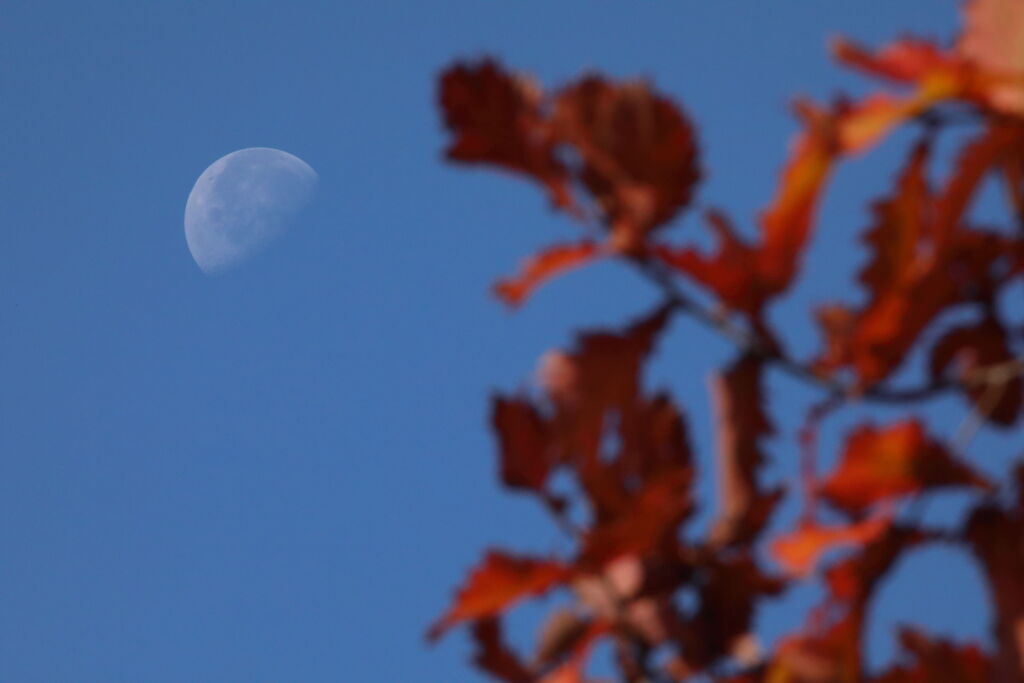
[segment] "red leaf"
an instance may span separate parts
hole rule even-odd
[[[1007,346],[1005,330],[995,318],[987,318],[977,325],[958,327],[947,332],[933,347],[931,355],[931,371],[933,378],[939,379],[952,364],[955,368],[954,378],[962,383],[961,387],[980,414],[995,424],[1009,427],[1018,421],[1024,396],[1024,385],[1019,372],[1007,374],[1001,381],[981,382],[976,374],[987,368],[1007,363],[1015,357]]]
[[[902,555],[928,538],[927,534],[913,527],[894,524],[883,533],[860,549],[857,553],[826,568],[825,576],[829,592],[826,600],[833,608],[840,606],[863,614],[878,583]]]
[[[530,683],[535,680],[532,672],[527,668],[516,654],[507,647],[503,641],[500,621],[495,616],[473,622],[472,635],[476,648],[473,660],[478,668],[506,683]]]
[[[492,550],[473,572],[468,581],[459,591],[454,604],[428,631],[428,639],[435,640],[457,623],[468,620],[477,620],[496,616],[513,604],[526,597],[540,595],[567,581],[572,573],[568,567],[556,561],[514,556]]]
[[[987,576],[995,613],[995,632],[997,643],[996,680],[1017,683],[1024,681],[1024,583],[1021,579],[1024,574],[1024,464],[1018,464],[1015,470],[1017,489],[1017,499],[1010,508],[1002,508],[989,504],[980,505],[971,515],[966,526],[965,535],[982,565]]]
[[[875,683],[927,683],[947,681],[951,683],[989,683],[996,679],[989,656],[975,644],[957,645],[946,640],[935,640],[914,629],[903,628],[899,637],[907,661],[892,667],[874,679]]]
[[[956,460],[947,450],[927,436],[920,422],[911,419],[882,428],[864,424],[849,435],[844,452],[836,469],[821,487],[821,493],[831,503],[845,510],[857,513],[878,502],[939,487],[958,486],[974,486],[984,489],[990,486],[986,480],[964,464]]]
[[[864,241],[872,250],[872,259],[860,274],[860,278],[873,298],[878,299],[889,290],[901,287],[909,277],[913,277],[914,266],[921,257],[921,242],[930,237],[926,223],[931,195],[926,178],[929,149],[926,145],[918,145],[914,150],[904,171],[899,179],[897,192],[893,198],[876,203],[874,207],[877,222],[874,227],[865,234]]]
[[[582,266],[597,258],[600,252],[599,246],[588,241],[572,245],[556,245],[546,248],[524,263],[521,272],[517,276],[497,282],[494,287],[495,294],[507,304],[514,307],[521,305],[537,286],[545,281],[562,274],[566,271]]]
[[[796,274],[801,256],[812,231],[814,213],[820,193],[839,149],[836,115],[817,110],[807,103],[799,103],[797,109],[804,121],[805,129],[796,140],[792,154],[782,173],[782,180],[772,204],[760,215],[760,243],[752,245],[741,239],[723,213],[709,212],[707,219],[719,242],[719,252],[709,256],[690,248],[676,249],[662,246],[655,248],[654,254],[671,267],[687,274],[713,291],[728,306],[757,318],[767,301],[786,291]]]
[[[868,302],[858,311],[831,306],[818,312],[825,338],[827,350],[816,360],[816,367],[826,374],[844,366],[855,369],[862,388],[886,379],[903,361],[922,332],[941,313],[952,306],[982,297],[992,297],[1002,281],[996,274],[996,267],[1007,255],[1006,237],[968,229],[962,225],[963,217],[982,178],[993,166],[1015,134],[1007,128],[996,128],[985,133],[965,148],[956,170],[940,194],[932,194],[925,181],[928,147],[918,145],[909,159],[892,197],[875,204],[875,223],[864,239],[872,249],[871,259],[860,277],[870,293]]]
[[[817,629],[811,633],[789,636],[783,639],[777,647],[775,657],[767,666],[761,683],[849,683],[862,680],[860,654],[858,650],[859,626],[854,619],[847,618],[825,629]]]
[[[856,523],[840,526],[826,526],[810,523],[806,523],[796,530],[777,538],[771,545],[771,554],[790,576],[804,578],[813,572],[821,556],[826,552],[844,546],[859,546],[864,545],[879,537],[890,526],[892,519],[888,514],[881,514]]]
[[[775,431],[764,411],[761,379],[763,362],[755,356],[745,355],[723,373],[714,374],[709,382],[716,413],[716,457],[718,488],[718,513],[709,536],[712,545],[746,544],[751,541],[760,533],[782,495],[781,488],[762,492],[758,473],[766,461],[760,442]]]
[[[650,399],[641,398],[628,410],[619,416],[620,451],[618,456],[611,465],[621,480],[649,481],[661,473],[678,469],[691,468],[692,458],[687,427],[680,411],[667,396],[660,394]]]
[[[687,467],[667,471],[655,477],[627,501],[621,504],[617,514],[598,522],[594,529],[585,535],[579,561],[590,567],[599,567],[619,557],[626,555],[645,556],[666,545],[673,550],[678,544],[678,527],[693,508],[689,493],[693,471]]]
[[[758,316],[765,303],[774,293],[769,291],[759,276],[759,250],[742,240],[726,215],[717,211],[709,211],[704,218],[719,242],[718,251],[710,257],[692,248],[679,249],[660,245],[653,246],[652,253],[671,268],[686,274],[715,293],[722,302],[731,308],[745,312],[752,316]]]
[[[705,558],[694,568],[695,576],[694,587],[699,603],[691,616],[684,617],[682,623],[673,631],[685,655],[681,661],[692,673],[702,670],[725,657],[734,656],[751,633],[754,623],[758,602],[766,597],[780,594],[786,585],[777,577],[766,575],[747,552]]]
[[[442,75],[440,86],[440,103],[445,115],[445,124],[456,136],[447,151],[448,158],[456,161],[494,164],[531,177],[546,187],[554,204],[562,209],[572,209],[569,172],[556,156],[555,149],[558,142],[541,107],[541,92],[524,79],[510,75],[494,62],[487,60],[472,66],[461,64],[453,66]]]
[[[498,436],[502,479],[506,486],[541,492],[545,489],[549,472],[554,463],[554,456],[548,423],[529,402],[521,400],[495,397],[492,404],[492,425]]]
[[[655,340],[669,319],[670,310],[664,307],[620,333],[592,332],[580,335],[575,351],[569,353],[560,351],[549,352],[542,361],[539,373],[539,380],[554,408],[553,427],[558,433],[560,459],[573,464],[581,473],[597,468],[600,447],[609,415],[620,418],[630,413],[637,406],[641,365],[651,350]]]
[[[826,575],[829,592],[825,600],[811,615],[806,635],[788,638],[779,646],[777,656],[768,668],[770,680],[803,681],[861,681],[861,644],[868,607],[877,585],[903,553],[923,540],[926,536],[914,528],[894,525],[885,528],[851,556],[828,568]],[[875,520],[867,520],[863,525],[870,526]]]
[[[693,189],[700,177],[693,129],[686,117],[671,101],[654,93],[645,83],[636,82],[614,85],[598,77],[588,77],[562,91],[556,99],[554,116],[560,133],[575,146],[583,162],[580,179],[597,201],[611,230],[613,248],[624,253],[635,253],[651,231],[670,221],[690,200]]]

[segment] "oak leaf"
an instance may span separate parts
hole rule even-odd
[[[782,178],[773,201],[761,214],[759,239],[755,244],[741,238],[725,214],[713,210],[706,215],[707,222],[718,241],[718,252],[708,255],[692,248],[655,247],[652,253],[670,267],[686,274],[713,291],[725,305],[759,319],[766,302],[787,290],[797,272],[802,255],[812,231],[814,214],[823,186],[840,151],[836,113],[823,111],[805,102],[799,102],[796,109],[803,121],[804,129],[795,141],[791,155],[782,172]]]
[[[439,638],[447,630],[459,622],[470,620],[477,620],[495,616],[526,597],[541,595],[569,580],[573,574],[571,568],[554,560],[519,557],[491,550],[472,573],[467,583],[459,590],[454,603],[448,611],[429,628],[428,638],[432,640]]]
[[[818,319],[825,341],[825,350],[814,363],[818,371],[827,374],[845,366],[855,370],[859,387],[869,387],[886,378],[901,365],[922,332],[943,312],[955,305],[992,298],[1004,281],[998,276],[1000,263],[1005,263],[1008,251],[1006,238],[998,234],[970,229],[963,225],[963,218],[982,179],[995,165],[1014,133],[1005,127],[989,129],[963,149],[956,170],[939,193],[932,192],[925,181],[929,147],[920,144],[913,151],[900,177],[894,195],[874,205],[875,222],[864,238],[872,254],[860,277],[869,294],[868,301],[858,309],[834,305],[819,308]]]
[[[524,78],[511,75],[493,60],[485,60],[475,65],[457,64],[443,73],[440,80],[440,103],[447,127],[456,136],[446,152],[448,159],[468,163],[488,163],[528,176],[544,185],[555,205],[566,210],[574,206],[570,191],[569,171],[556,154],[557,139],[542,106],[542,92]]]
[[[678,545],[677,534],[679,526],[691,511],[693,505],[689,495],[693,474],[689,467],[680,467],[657,474],[626,500],[618,503],[616,512],[598,520],[591,531],[585,535],[579,561],[582,565],[599,567],[617,558],[628,555],[648,555],[667,545],[670,550]]]
[[[492,426],[498,438],[501,474],[503,482],[509,487],[541,492],[545,490],[549,472],[555,464],[549,424],[533,404],[525,400],[496,396],[492,402]]]
[[[927,436],[921,423],[915,420],[906,420],[884,427],[876,427],[870,424],[861,425],[849,435],[837,468],[821,485],[820,492],[831,504],[849,512],[858,513],[879,502],[939,487],[970,486],[986,489],[991,486],[983,477],[956,459],[939,443]]]
[[[654,92],[643,82],[615,84],[591,75],[562,90],[555,99],[553,116],[560,134],[574,146],[582,162],[578,178],[594,197],[610,230],[613,249],[626,254],[639,253],[650,232],[664,225],[689,203],[695,185],[700,178],[698,152],[692,127],[684,113],[672,102]]]
[[[818,681],[825,682],[862,680],[862,643],[866,614],[878,583],[904,553],[926,539],[926,535],[913,527],[892,524],[858,548],[854,554],[829,567],[825,574],[828,590],[824,602],[815,609],[801,634],[788,637],[781,643],[774,658],[767,668],[767,679],[771,681]]]

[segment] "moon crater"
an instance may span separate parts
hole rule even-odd
[[[187,200],[184,224],[187,245],[197,265],[208,274],[218,273],[241,263],[267,247],[285,232],[312,197],[318,182],[318,175],[309,165],[294,155],[273,148],[248,148],[231,153],[215,161],[198,178]]]

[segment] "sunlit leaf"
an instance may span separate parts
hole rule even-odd
[[[486,554],[483,562],[475,568],[466,584],[459,590],[453,605],[428,631],[428,638],[436,639],[452,626],[463,621],[484,619],[498,615],[508,607],[528,597],[540,595],[570,579],[571,571],[566,565],[553,560],[519,557],[496,551]]]
[[[825,526],[806,522],[794,531],[776,538],[771,545],[772,556],[789,575],[796,577],[806,577],[815,570],[821,556],[825,553],[838,548],[864,545],[877,538],[890,526],[892,520],[888,514],[880,514],[862,521],[840,526]]]
[[[582,266],[594,260],[600,253],[599,245],[589,242],[570,245],[556,245],[546,248],[525,262],[520,273],[512,278],[501,280],[495,284],[494,290],[498,297],[511,306],[520,306],[532,292],[536,288],[545,281],[558,276],[568,271]]]
[[[958,461],[940,444],[927,436],[921,423],[915,420],[906,420],[884,427],[863,424],[848,436],[845,448],[837,467],[821,485],[821,494],[833,505],[849,511],[859,512],[878,502],[939,487],[960,486],[991,487],[986,480],[966,465]]]

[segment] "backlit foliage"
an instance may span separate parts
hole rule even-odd
[[[755,237],[745,237],[724,209],[703,208],[703,222],[715,240],[710,252],[671,232],[670,223],[693,204],[702,175],[696,129],[685,111],[645,82],[617,82],[592,74],[550,92],[492,60],[456,64],[441,76],[439,90],[451,161],[497,167],[538,184],[555,209],[585,228],[579,242],[544,247],[493,289],[508,306],[523,306],[541,285],[600,259],[620,259],[663,293],[663,305],[621,329],[581,332],[570,346],[542,357],[535,391],[493,397],[491,416],[503,484],[535,498],[573,542],[573,552],[556,557],[489,550],[427,634],[435,640],[454,627],[468,626],[475,643],[474,665],[508,683],[589,681],[588,663],[596,646],[611,645],[622,681],[832,682],[991,681],[1024,682],[1024,456],[1017,453],[1002,481],[992,481],[970,462],[993,454],[971,452],[969,435],[982,425],[1020,432],[1024,394],[1024,326],[1004,309],[1007,288],[1024,280],[1024,4],[1018,0],[969,0],[963,7],[964,29],[951,48],[909,37],[874,50],[840,39],[832,47],[837,61],[875,80],[877,91],[859,100],[794,104],[801,125],[770,202],[757,217]],[[866,258],[848,302],[822,302],[811,314],[821,330],[821,348],[810,358],[794,358],[764,313],[801,278],[803,254],[819,228],[816,211],[836,166],[885,142],[896,127],[909,128],[914,138],[890,190],[873,202],[863,236]],[[879,583],[908,550],[937,542],[973,554],[990,586],[994,636],[990,645],[950,642],[927,635],[927,624],[908,626],[898,635],[902,655],[881,673],[865,670],[862,643],[870,602]],[[735,351],[733,363],[711,372],[710,397],[716,417],[716,515],[706,529],[693,529],[695,464],[681,403],[666,393],[646,391],[641,380],[645,364],[674,317],[689,316],[718,330]],[[787,372],[820,391],[789,457],[802,462],[802,490],[785,492],[762,481],[768,457],[762,442],[778,429],[762,388],[772,372]],[[821,581],[825,598],[772,652],[759,652],[752,626],[759,606],[802,581]],[[827,415],[867,401],[905,407],[906,415],[857,425],[844,437],[831,472],[814,472],[817,433]],[[540,640],[532,653],[514,652],[502,639],[502,617],[519,603],[557,592],[570,599],[539,627]],[[958,529],[928,529],[912,503],[946,487],[974,497]],[[964,426],[953,439],[934,434],[913,412],[916,403],[947,392],[963,397]],[[1002,225],[974,225],[969,212],[983,182],[999,181],[1009,210]],[[786,494],[801,497],[803,513],[790,529],[769,532],[773,512]],[[934,150],[946,139],[965,140],[948,170],[938,176]],[[925,359],[923,376],[911,385],[893,379],[915,352]],[[718,304],[709,310],[688,293],[697,287]],[[944,314],[956,310],[961,323],[950,324]],[[953,125],[968,137],[947,137]]]

